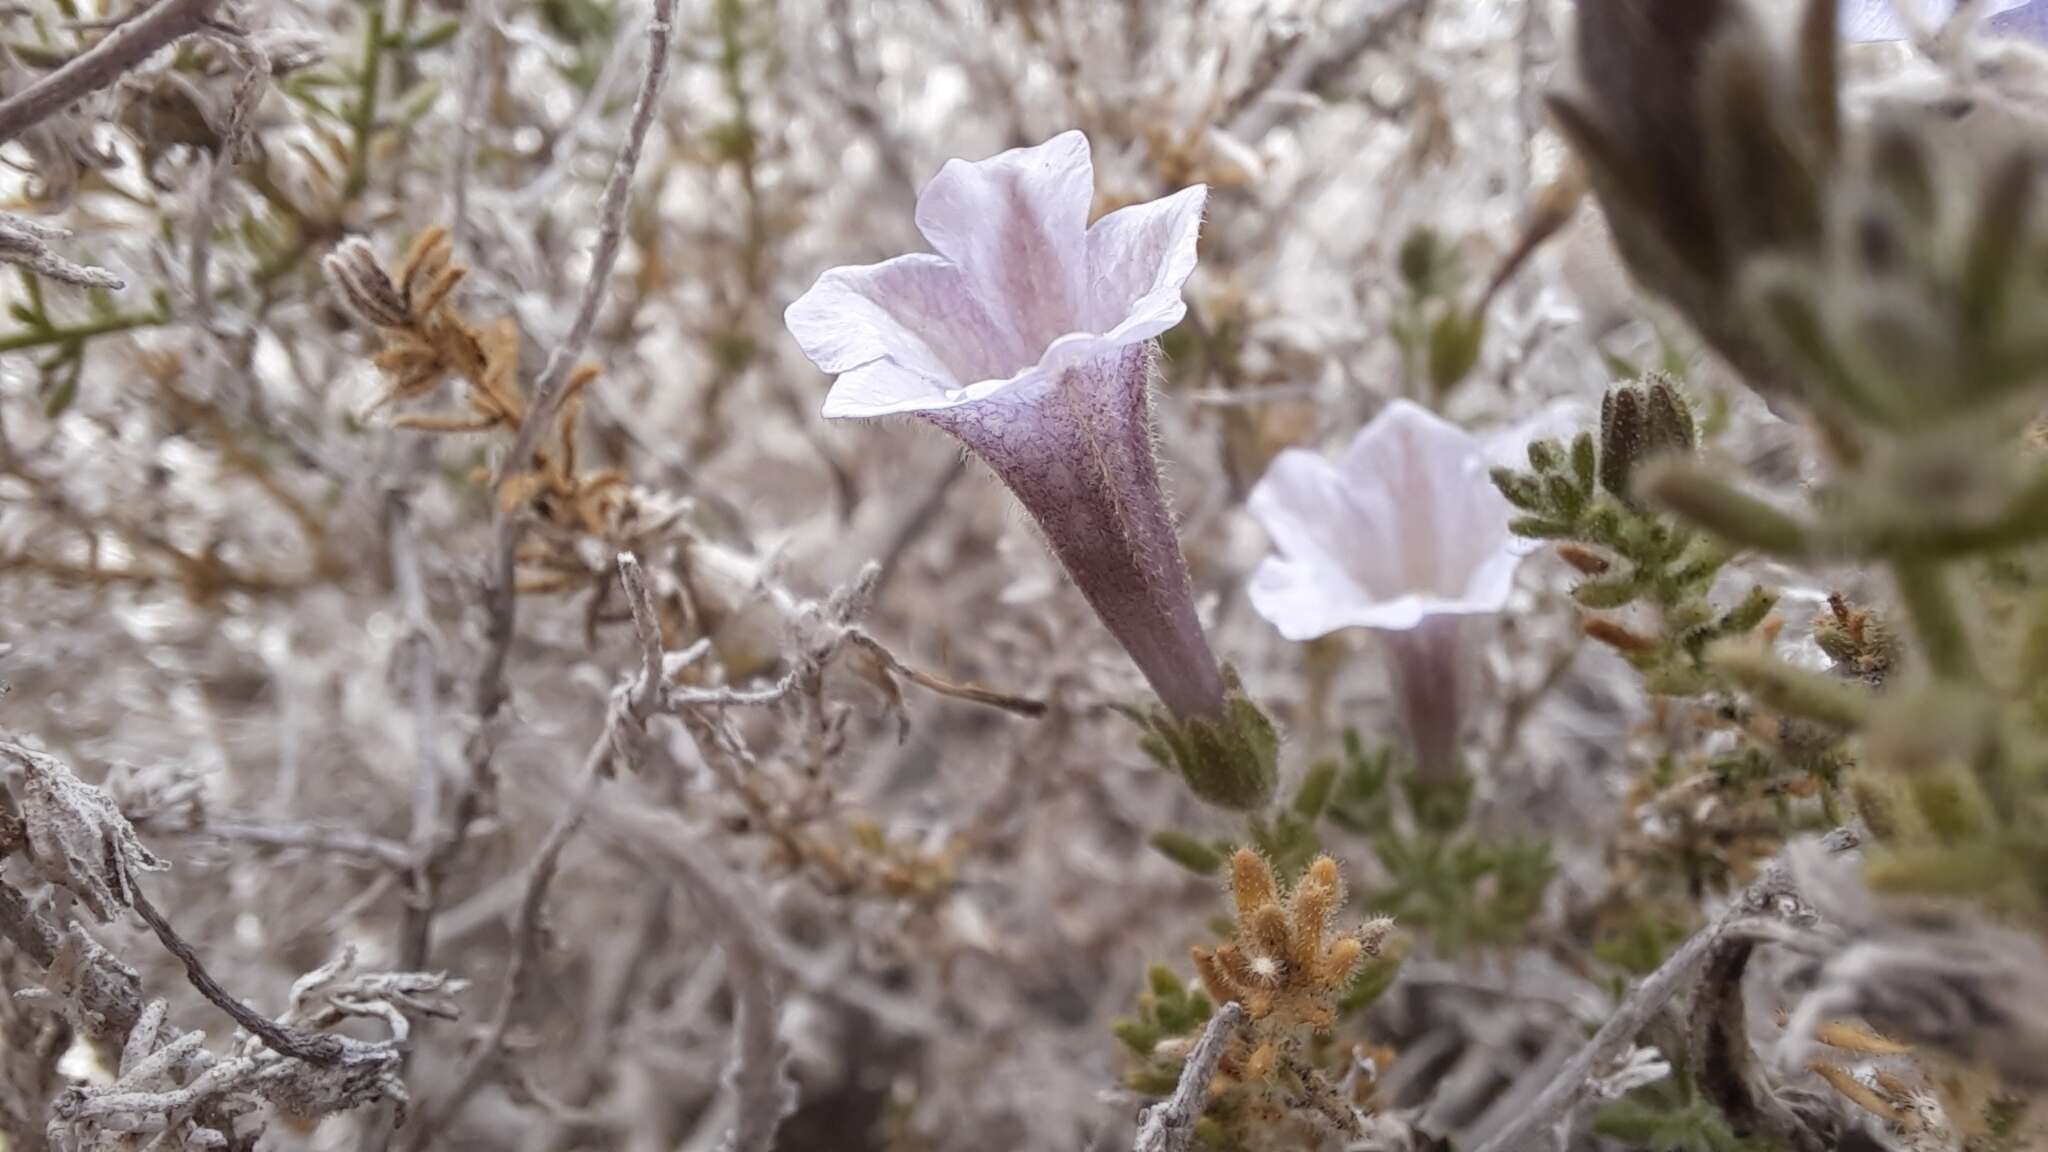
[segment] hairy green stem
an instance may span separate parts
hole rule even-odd
[[[1930,669],[1938,676],[1950,680],[1968,682],[1978,677],[1965,620],[1950,588],[1948,574],[1941,564],[1921,558],[1901,557],[1892,564],[1899,601],[1910,622],[1920,650]]]
[[[1808,525],[1726,482],[1711,469],[1689,459],[1667,457],[1645,467],[1634,488],[1651,501],[1729,543],[1783,559],[1810,558],[1816,550],[1816,534]]]
[[[161,312],[152,311],[145,313],[119,313],[74,326],[33,329],[0,337],[0,353],[77,343],[107,334],[159,326],[168,322],[169,317]]]
[[[369,150],[377,119],[377,108],[381,83],[383,58],[386,47],[384,11],[373,7],[367,14],[364,42],[364,58],[360,67],[360,86],[350,117],[353,139],[344,194],[346,200],[353,201],[367,188],[369,177]]]

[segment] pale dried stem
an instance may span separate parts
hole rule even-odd
[[[1773,860],[1761,877],[1719,916],[1680,946],[1660,967],[1636,985],[1594,1036],[1565,1064],[1556,1077],[1514,1121],[1478,1148],[1477,1152],[1512,1152],[1534,1146],[1536,1139],[1566,1117],[1600,1067],[1616,1058],[1645,1026],[1695,976],[1726,935],[1738,929],[1790,887],[1785,867]],[[1830,849],[1843,852],[1857,843],[1857,835],[1848,829],[1838,829],[1827,838]]]
[[[303,822],[262,822],[232,818],[208,817],[201,832],[221,840],[281,850],[298,850],[357,859],[395,869],[411,867],[414,855],[404,843],[371,835],[351,827],[333,827]]]
[[[449,221],[451,245],[458,258],[467,252],[470,228],[469,195],[478,142],[482,132],[485,115],[485,89],[497,19],[497,0],[471,0],[465,13],[461,36],[462,49],[456,118],[457,134],[450,172],[449,197]]]
[[[507,697],[506,669],[517,621],[516,562],[526,523],[521,511],[499,505],[494,518],[494,541],[485,586],[486,646],[475,681],[474,711],[477,728],[468,741],[465,776],[448,819],[420,867],[416,893],[403,930],[401,957],[407,969],[423,968],[431,954],[432,921],[438,909],[440,878],[466,841],[469,824],[491,786],[498,717]],[[552,351],[500,470],[504,476],[523,470],[557,414],[570,368],[588,338],[623,237],[628,195],[669,69],[674,0],[654,0],[645,72],[625,141],[612,168],[600,205],[600,230],[589,276],[569,331]]]
[[[22,132],[91,93],[107,88],[163,47],[201,29],[222,0],[164,0],[113,30],[94,46],[16,94],[0,101],[0,143],[11,141]]]
[[[769,1152],[782,1119],[794,1105],[794,1092],[785,1073],[786,1055],[777,1032],[778,1002],[771,976],[779,971],[800,974],[785,945],[758,916],[759,898],[702,846],[701,838],[674,814],[627,806],[615,800],[607,805],[603,816],[608,831],[624,840],[628,851],[666,866],[711,927],[718,931],[735,1010],[733,1057],[725,1078],[734,1096],[734,1123],[720,1145],[722,1152]],[[820,986],[844,981],[822,981]]]
[[[507,1035],[531,980],[542,949],[542,916],[566,846],[584,824],[598,789],[619,762],[637,772],[646,724],[659,701],[663,677],[663,648],[655,606],[639,562],[631,553],[622,553],[616,558],[642,650],[642,667],[632,686],[617,693],[602,731],[585,756],[573,798],[550,829],[530,865],[512,931],[511,960],[487,1031],[455,1077],[455,1085],[438,1108],[414,1127],[409,1147],[424,1149],[486,1082],[504,1052]]]
[[[1133,1147],[1133,1152],[1186,1152],[1191,1147],[1195,1126],[1207,1105],[1210,1085],[1216,1075],[1218,1065],[1244,1019],[1244,1011],[1235,1001],[1224,1004],[1211,1018],[1187,1058],[1174,1091],[1168,1099],[1145,1110]]]
[[[345,1046],[334,1035],[308,1034],[266,1018],[231,994],[210,975],[192,946],[181,938],[162,914],[137,887],[131,892],[134,909],[150,927],[164,947],[180,961],[192,986],[244,1029],[280,1055],[320,1066],[332,1065],[342,1058]]]

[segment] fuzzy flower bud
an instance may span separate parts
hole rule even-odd
[[[1698,443],[1689,406],[1667,379],[1654,375],[1645,384],[1616,387],[1604,396],[1601,414],[1600,485],[1615,497],[1633,504],[1633,476],[1641,463],[1663,454],[1690,454]]]

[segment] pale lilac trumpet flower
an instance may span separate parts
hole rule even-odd
[[[956,436],[1013,490],[1084,597],[1134,661],[1174,718],[1230,729],[1235,697],[1203,634],[1154,454],[1150,408],[1154,339],[1184,317],[1183,285],[1192,273],[1207,188],[1200,185],[1088,221],[1095,188],[1089,142],[1076,130],[1034,147],[1014,149],[979,162],[949,161],[919,196],[914,220],[937,254],[908,254],[878,264],[832,269],[787,309],[786,324],[806,354],[821,370],[838,376],[823,405],[826,418],[916,417]]]
[[[1489,445],[1414,403],[1397,399],[1365,426],[1336,461],[1302,448],[1283,451],[1254,488],[1247,505],[1276,548],[1252,574],[1247,591],[1254,609],[1290,640],[1307,641],[1351,628],[1371,629],[1386,641],[1398,709],[1422,774],[1440,779],[1454,771],[1470,672],[1464,620],[1501,611],[1508,598],[1517,568],[1533,547],[1509,530],[1513,511],[1489,478]],[[1529,433],[1516,430],[1507,437],[1526,441]]]
[[[1897,0],[1839,0],[1839,30],[1843,38],[1854,41],[1892,41],[1912,38],[1914,31],[1900,13]],[[2015,36],[2048,41],[2048,0],[1988,0],[1982,5],[1983,29],[1990,34]],[[1938,28],[1957,8],[1956,0],[1902,0],[1927,29]]]

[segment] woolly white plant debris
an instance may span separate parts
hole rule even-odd
[[[30,859],[43,879],[71,893],[102,923],[133,906],[137,873],[163,871],[171,866],[143,844],[125,815],[101,789],[84,783],[58,758],[10,741],[0,741],[0,754],[22,774],[22,785],[18,800]]]

